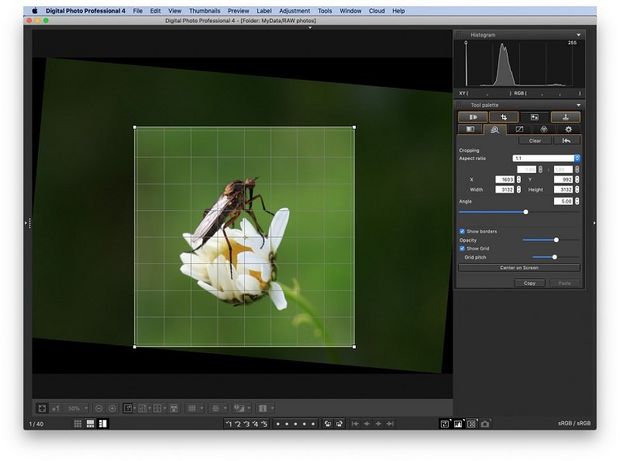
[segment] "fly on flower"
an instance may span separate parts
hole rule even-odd
[[[247,219],[243,218],[238,229],[230,227],[228,231],[229,239],[233,247],[232,259],[230,259],[229,249],[224,241],[221,229],[200,248],[189,253],[183,253],[179,256],[183,264],[180,269],[182,273],[196,280],[199,286],[219,299],[234,305],[253,303],[267,294],[278,311],[287,308],[287,301],[282,287],[277,281],[276,255],[284,236],[290,213],[287,208],[282,208],[275,213],[266,235],[261,235]],[[183,237],[190,246],[192,234],[185,233]],[[229,261],[233,267],[233,278],[229,277],[228,266]]]
[[[263,198],[260,194],[254,195],[254,189],[257,178],[247,178],[243,180],[234,180],[226,185],[223,192],[212,207],[204,211],[202,220],[190,238],[190,243],[194,252],[200,248],[221,229],[229,250],[230,275],[233,279],[232,255],[233,251],[232,246],[225,229],[233,226],[242,212],[246,212],[252,220],[262,239],[263,246],[265,241],[265,236],[252,209],[252,205],[255,200],[260,199],[263,210],[273,216],[275,215],[266,209]]]

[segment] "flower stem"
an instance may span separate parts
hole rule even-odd
[[[290,287],[280,282],[279,282],[287,298],[295,301],[304,311],[311,320],[314,326],[325,339],[325,344],[329,343],[329,339],[325,330],[323,323],[318,318],[315,309],[307,298],[304,297],[301,293],[301,288],[297,280],[293,278],[293,287]]]

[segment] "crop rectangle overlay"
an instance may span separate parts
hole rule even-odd
[[[196,127],[174,126],[167,127],[137,126],[134,130],[134,344],[139,347],[355,347],[355,240],[355,127]],[[260,279],[262,292],[258,299],[224,300],[199,285],[196,279],[181,272],[181,254],[192,250],[182,234],[192,233],[202,219],[205,209],[211,208],[230,181],[257,177],[253,195],[261,194],[268,212],[288,209],[289,219],[273,262],[277,268],[271,277],[274,283],[267,283],[255,272],[247,273]],[[266,235],[273,218],[255,199],[252,210]],[[276,288],[285,296],[287,307],[278,311],[269,291]],[[252,221],[248,213],[243,211],[232,227],[239,230],[243,218]],[[237,247],[234,241],[233,263],[239,251],[253,251],[248,247]],[[245,265],[234,264],[235,278]],[[229,261],[219,262],[227,267],[218,274],[229,273]],[[227,234],[236,235],[242,232],[230,229]],[[219,234],[209,246],[221,241]],[[212,284],[220,280],[208,280]]]

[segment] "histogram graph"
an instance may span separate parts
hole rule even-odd
[[[456,73],[455,83],[460,86],[473,87],[582,87],[584,82],[583,68],[580,64],[584,58],[583,42],[576,40],[500,40],[465,40],[455,46],[455,57],[457,66],[461,62],[461,71]]]

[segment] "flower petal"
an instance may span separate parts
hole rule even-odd
[[[276,308],[279,310],[284,310],[287,306],[287,301],[285,297],[284,293],[280,285],[276,282],[272,282],[269,292],[269,295]]]
[[[241,275],[237,278],[236,282],[238,290],[243,294],[260,295],[261,291],[259,283],[257,279],[251,276],[247,275]]]
[[[192,236],[192,234],[190,233],[182,233],[183,237],[190,246],[192,246],[191,240]]]
[[[216,289],[220,290],[222,289],[222,285],[219,280],[217,272],[217,266],[214,264],[211,264],[207,265],[207,270],[209,281]]]
[[[261,236],[259,234],[251,223],[250,221],[249,221],[245,218],[243,218],[240,224],[240,228],[242,232],[245,237],[257,237]]]
[[[181,253],[180,256],[181,261],[185,264],[191,264],[199,262],[206,262],[201,259],[198,255],[191,253]]]
[[[271,244],[271,252],[275,254],[282,240],[288,222],[289,216],[289,208],[282,208],[276,212],[274,217],[271,223],[268,234]]]
[[[230,227],[226,229],[226,233],[229,239],[241,240],[245,237],[243,233],[240,229],[236,229]],[[222,231],[220,229],[220,235],[223,240],[224,236]]]
[[[263,258],[268,258],[270,246],[268,238],[264,238],[259,235],[252,237],[246,237],[244,240],[243,245],[247,247],[251,248],[254,253],[262,255]]]
[[[272,268],[271,264],[263,264],[261,270],[261,278],[264,282],[268,282],[271,278],[272,274]]]
[[[232,298],[237,298],[238,293],[236,292],[237,287],[234,281],[237,277],[237,271],[234,266],[230,265],[229,261],[224,256],[219,255],[213,264],[209,265],[209,274],[211,278],[210,280],[213,285],[220,290],[225,292],[229,292]],[[231,267],[232,267],[232,278],[231,275]],[[215,277],[215,279],[213,278],[212,273]]]
[[[218,298],[226,301],[232,299],[232,292],[226,292],[220,291],[216,289],[207,283],[202,281],[198,281],[198,285],[202,288],[204,289]]]
[[[255,264],[259,265],[260,264],[269,263],[269,260],[263,257],[261,257],[262,255],[257,254],[251,251],[244,251],[237,254],[237,261],[245,264]]]
[[[185,275],[192,277],[191,265],[189,264],[184,264],[180,267],[180,271]]]
[[[262,252],[268,254],[267,239],[260,234],[254,227],[251,222],[244,218],[240,224],[241,230],[243,234],[243,241],[242,243],[244,246],[252,248],[255,253],[260,253]]]
[[[237,256],[237,269],[239,273],[246,273],[251,270],[260,272],[262,273],[264,266],[269,266],[269,261],[266,259],[265,254],[257,254],[251,251],[240,252]],[[266,281],[269,279],[262,279]]]
[[[208,281],[208,274],[206,270],[206,266],[202,264],[199,265],[195,264],[183,264],[180,268],[180,270],[183,274],[192,278],[198,281]]]

